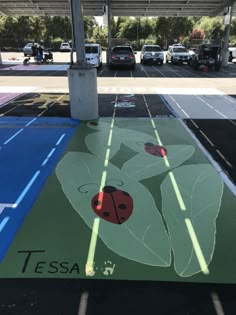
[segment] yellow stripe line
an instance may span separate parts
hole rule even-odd
[[[188,229],[189,234],[192,241],[193,246],[197,257],[198,261],[203,273],[207,275],[210,273],[208,268],[199,243],[195,232],[191,222],[190,219],[186,218],[185,221],[186,225]]]
[[[92,276],[95,274],[94,267],[95,263],[94,262],[95,253],[96,249],[98,232],[99,230],[100,220],[99,218],[95,218],[93,224],[91,238],[89,248],[86,265],[85,268],[85,274],[88,276]],[[110,149],[112,141],[114,123],[115,119],[115,112],[114,110],[113,116],[110,127],[110,130],[108,138],[107,148],[105,156],[104,165],[104,170],[102,174],[99,191],[100,192],[98,196],[99,208],[102,208],[103,198],[104,194],[102,192],[103,187],[105,186],[107,177],[107,173],[106,168],[108,167],[110,154]]]
[[[199,263],[201,269],[204,274],[209,274],[209,270],[208,270],[206,261],[204,257],[199,243],[193,226],[190,219],[186,218],[185,221],[186,224],[188,229],[188,232],[192,241],[194,250]],[[170,171],[169,174],[172,185],[177,199],[179,204],[179,206],[182,211],[186,211],[187,210],[175,177],[172,171]],[[148,107],[145,96],[143,95],[144,100],[150,117],[151,123],[154,129],[155,134],[159,145],[162,145],[162,143],[155,124]],[[166,158],[166,162],[165,162],[167,167],[171,167],[170,166],[167,156]]]

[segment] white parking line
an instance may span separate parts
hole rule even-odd
[[[153,66],[152,67],[164,77],[166,77],[166,75],[157,68],[158,67]]]

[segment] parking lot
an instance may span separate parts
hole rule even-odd
[[[102,68],[97,71],[99,113],[100,119],[95,122],[71,122],[70,115],[67,70],[69,66],[69,53],[55,53],[54,64],[22,66],[23,55],[19,54],[2,54],[3,64],[0,69],[0,98],[2,173],[1,191],[2,219],[0,226],[5,241],[0,250],[2,260],[0,270],[3,278],[37,279],[94,279],[104,281],[132,280],[231,284],[236,282],[234,270],[236,258],[233,239],[235,239],[236,151],[235,139],[236,117],[236,65],[232,64],[220,71],[195,71],[186,64],[140,65],[138,53],[135,72],[125,69],[110,70],[105,63],[105,55]],[[86,216],[80,208],[87,208],[97,193],[106,172],[106,182],[118,191],[128,192],[133,199],[136,208],[127,224],[129,233],[124,229],[119,231],[115,223],[111,229],[105,220],[93,221],[93,216]],[[93,309],[106,307],[104,301],[99,304],[96,295],[91,305]],[[199,314],[210,314],[211,307],[206,302],[204,311],[199,310]],[[90,280],[89,286],[99,286],[101,282],[94,284]],[[190,230],[195,230],[196,241],[191,234]],[[154,230],[158,230],[159,237],[155,238]],[[68,297],[71,302],[76,296]]]

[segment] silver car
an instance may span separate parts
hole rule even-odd
[[[166,62],[176,63],[180,63],[187,62],[191,59],[191,55],[189,51],[186,47],[182,46],[170,46],[167,52],[166,57]]]
[[[140,59],[140,63],[144,63],[142,64],[149,63],[160,63],[162,66],[164,59],[164,55],[162,50],[160,46],[158,45],[144,45],[141,50]]]

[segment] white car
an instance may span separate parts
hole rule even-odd
[[[100,44],[85,44],[85,56],[87,64],[91,65],[92,66],[97,68],[101,67],[102,63],[102,49]]]
[[[231,47],[227,48],[229,49],[229,57],[228,61],[230,62],[234,62],[236,59],[236,47]]]
[[[143,45],[140,55],[140,63],[144,63],[142,64],[149,63],[160,63],[162,66],[164,59],[164,54],[160,46],[158,45]]]
[[[166,62],[177,63],[179,63],[188,62],[190,58],[191,60],[191,54],[187,48],[183,46],[169,46],[169,48],[166,55]]]
[[[71,52],[72,49],[69,42],[63,42],[62,44],[61,42],[60,48],[60,52]]]

